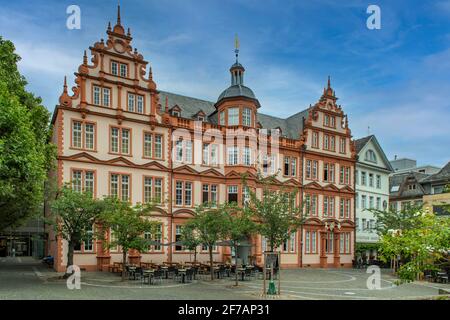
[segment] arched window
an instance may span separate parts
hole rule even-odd
[[[377,162],[376,156],[374,151],[372,150],[368,150],[365,155],[365,160],[368,161],[373,162]]]

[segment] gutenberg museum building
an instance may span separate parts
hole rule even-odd
[[[160,232],[144,236],[162,245],[151,245],[146,252],[130,251],[129,258],[131,263],[172,261],[177,262],[189,261],[192,254],[180,245],[166,245],[180,240],[182,226],[193,216],[195,207],[204,202],[221,203],[234,201],[244,206],[250,195],[242,183],[242,174],[246,173],[248,186],[261,196],[263,187],[257,181],[258,172],[264,175],[278,174],[272,187],[275,191],[282,187],[297,192],[297,206],[305,202],[306,221],[278,250],[282,252],[281,265],[287,268],[310,267],[348,267],[352,265],[355,240],[354,178],[356,153],[347,117],[337,100],[328,78],[328,83],[317,103],[285,119],[259,113],[260,103],[251,89],[244,85],[244,66],[238,62],[238,50],[236,50],[236,61],[230,68],[231,85],[220,94],[216,103],[157,90],[156,76],[143,55],[133,48],[131,33],[122,26],[119,10],[115,26],[108,25],[106,40],[102,39],[90,47],[76,73],[75,85],[69,94],[66,81],[52,120],[54,131],[53,141],[58,147],[57,165],[54,174],[59,185],[70,182],[77,191],[92,191],[95,197],[116,196],[133,204],[156,200],[159,204],[150,217],[161,222]],[[75,247],[74,263],[87,270],[101,270],[105,266],[122,260],[121,248],[107,248],[104,243],[115,236],[109,232],[103,241],[89,237]],[[66,263],[67,243],[49,229],[47,252],[55,257],[55,270],[65,271]],[[266,242],[259,234],[247,240],[251,245],[246,258],[257,264],[262,265]],[[216,246],[214,250],[214,261],[229,261],[233,256],[228,246]],[[199,261],[209,260],[206,248],[199,247]]]

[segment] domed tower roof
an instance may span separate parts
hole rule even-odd
[[[220,94],[216,104],[220,103],[223,99],[232,98],[238,98],[240,97],[254,100],[259,108],[259,101],[258,101],[253,91],[248,87],[244,85],[244,75],[245,69],[242,64],[238,62],[239,47],[239,43],[236,37],[236,47],[235,51],[236,57],[236,62],[230,67],[231,79],[231,85]]]

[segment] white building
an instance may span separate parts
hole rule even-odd
[[[356,140],[356,150],[358,159],[356,164],[355,181],[356,191],[355,202],[356,214],[355,218],[356,228],[356,245],[377,243],[379,238],[375,230],[376,220],[373,213],[367,210],[373,208],[386,211],[389,206],[389,174],[393,171],[392,167],[379,143],[374,135],[373,135]],[[365,252],[366,257],[376,256],[376,253],[373,249]]]

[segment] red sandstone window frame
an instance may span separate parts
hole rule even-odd
[[[212,204],[211,200],[212,188],[210,187],[215,186],[216,186],[216,198],[215,205],[212,205],[212,207],[217,207],[219,202],[219,190],[220,185],[217,183],[202,183],[201,190],[201,195],[202,199],[201,200],[202,204],[205,204],[203,197],[205,192],[204,190],[204,186],[208,186],[208,202],[206,203],[210,203]]]
[[[324,127],[336,129],[336,116],[334,115],[329,114],[324,112],[323,121],[323,125]],[[328,125],[326,119],[328,117],[329,121]]]
[[[289,177],[296,178],[298,175],[298,166],[299,160],[298,162],[298,157],[293,156],[283,155],[283,176],[285,177]],[[287,176],[285,173],[286,165],[286,160],[288,160],[288,172]],[[293,166],[293,161],[295,161],[295,166]],[[295,170],[294,175],[293,173],[293,169]]]
[[[70,170],[71,184],[74,171],[81,171],[82,175],[81,176],[82,180],[81,181],[82,192],[86,191],[85,190],[85,178],[86,172],[93,172],[94,183],[92,195],[94,199],[95,198],[97,197],[97,170],[95,169],[90,169],[74,167],[71,167]]]
[[[142,136],[142,158],[146,159],[159,160],[164,160],[165,149],[164,147],[165,135],[162,133],[152,132],[144,130]],[[152,156],[150,157],[145,155],[145,136],[147,135],[151,135],[152,137],[152,147],[151,145],[152,152]],[[156,136],[161,136],[161,157],[156,157],[155,154]]]
[[[117,195],[118,199],[122,200],[122,176],[126,175],[127,176],[129,177],[129,183],[128,181],[129,191],[128,198],[127,202],[132,203],[132,194],[133,196],[132,189],[132,174],[130,173],[119,172],[113,171],[109,171],[108,174],[108,195],[111,196],[111,176],[113,175],[117,175],[119,176],[118,185],[118,193]]]
[[[194,194],[195,190],[194,185],[194,180],[180,179],[175,179],[174,183],[173,194],[173,207],[176,208],[190,208],[194,207],[194,201],[195,199]],[[176,190],[177,192],[176,186],[177,182],[181,182],[182,184],[182,203],[183,204],[179,205],[176,203]],[[191,201],[190,205],[186,205],[186,183],[191,183]]]
[[[133,157],[132,152],[133,133],[132,128],[128,127],[112,125],[109,125],[109,154],[125,156],[129,157]],[[128,142],[129,148],[128,148],[129,153],[122,153],[122,139],[123,141],[122,135],[122,131],[124,130],[128,130],[129,132],[129,144]],[[113,152],[112,149],[112,141],[111,143],[112,135],[112,129],[114,128],[119,130],[118,144],[118,148],[119,152]]]
[[[70,149],[87,151],[92,152],[97,152],[97,122],[83,119],[71,118],[70,135]],[[77,122],[81,123],[81,141],[82,147],[77,147],[73,145],[73,135],[74,123]],[[84,147],[86,146],[86,124],[90,124],[93,125],[94,129],[93,147],[92,149]]]
[[[281,252],[284,254],[297,254],[297,249],[298,235],[298,231],[296,230],[290,234],[290,236],[285,242],[281,244],[280,248],[280,252]],[[294,250],[291,250],[291,246],[293,242],[294,246]],[[287,244],[287,250],[284,249],[284,245]],[[291,238],[292,234],[294,234],[294,239]]]
[[[305,248],[304,253],[307,255],[317,255],[318,253],[318,248],[317,244],[318,244],[319,231],[315,229],[305,229],[304,238],[304,242]],[[309,231],[309,248],[307,248],[307,234]],[[312,240],[312,233],[315,233],[315,237],[314,242]]]
[[[305,193],[305,213],[310,216],[313,217],[318,217],[318,209],[319,199],[319,195],[315,193]],[[315,201],[314,212],[312,211],[313,207],[312,205],[312,201],[315,197]],[[309,207],[308,209],[307,197],[309,197]]]
[[[319,149],[320,141],[320,135],[318,131],[313,130],[312,133],[311,143],[311,147],[315,149]],[[317,138],[315,141],[315,134]]]
[[[339,251],[340,255],[351,255],[352,241],[352,234],[351,232],[343,231],[345,232],[340,232]],[[348,236],[348,247],[347,244],[346,237]],[[345,244],[344,245],[344,248],[342,248],[341,243]],[[343,239],[343,241],[340,240]]]
[[[80,242],[80,250],[75,250],[74,248],[74,253],[79,254],[84,254],[82,255],[91,254],[96,254],[97,252],[97,242],[95,238],[95,225],[93,225],[92,228],[92,240],[91,238],[92,244],[92,250],[85,250],[85,243],[82,239]]]
[[[127,90],[126,93],[126,107],[124,111],[130,113],[134,114],[143,115],[147,114],[146,109],[147,111],[146,104],[146,95],[145,93],[143,94],[132,91]],[[143,99],[143,108],[142,113],[137,111],[137,100],[138,96],[141,96]],[[136,111],[130,111],[129,108],[129,95],[133,95],[134,97],[134,110]]]
[[[129,79],[130,77],[130,67],[128,62],[124,62],[113,59],[110,59],[110,70],[109,75],[116,77],[118,77],[124,79]],[[120,66],[121,64],[126,65],[127,70],[127,74],[126,77],[122,76],[121,73]],[[117,63],[118,67],[118,74],[116,75],[112,73],[112,64],[113,62]]]
[[[109,86],[106,86],[95,83],[92,83],[91,86],[91,105],[100,107],[109,108],[113,108],[113,88]],[[110,90],[109,101],[109,105],[107,106],[104,105],[103,102],[104,101],[103,96],[103,88],[109,89]],[[94,87],[98,87],[101,89],[100,92],[100,104],[95,104],[94,101]]]
[[[144,204],[149,203],[145,198],[145,180],[147,179],[151,179],[152,181],[152,188],[151,192],[152,194],[151,196],[152,200],[155,199],[155,180],[160,179],[161,181],[161,197],[158,202],[154,202],[158,205],[162,205],[165,201],[164,192],[165,185],[165,181],[164,177],[158,176],[147,175],[143,175],[142,178],[142,203]]]

